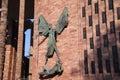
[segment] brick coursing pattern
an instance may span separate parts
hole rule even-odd
[[[4,64],[5,50],[5,46],[6,34],[7,20],[7,12],[8,0],[3,0],[1,4],[2,4],[1,11],[0,24],[0,80],[2,80],[3,76],[3,70]]]

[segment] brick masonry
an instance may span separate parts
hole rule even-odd
[[[19,27],[18,31],[19,29],[18,34],[18,44],[17,48],[18,48],[17,52],[16,61],[16,69],[15,74],[16,72],[15,77],[15,79],[19,79],[17,80],[21,79],[22,74],[21,76],[22,72],[22,67],[23,53],[23,48],[24,38],[23,40],[24,36],[24,13],[23,15],[24,11],[25,7],[24,9],[25,5],[25,1],[24,0],[20,0],[20,6],[19,19]]]
[[[118,17],[117,12],[117,8],[120,7],[120,1],[118,0],[113,0],[113,9],[109,9],[109,5],[108,0],[68,0],[70,1],[62,0],[34,0],[34,33],[32,37],[33,39],[33,45],[30,50],[31,54],[30,59],[29,74],[30,72],[29,80],[40,80],[39,77],[38,73],[42,71],[42,67],[45,66],[52,68],[54,66],[56,59],[56,54],[54,54],[53,58],[50,58],[47,65],[44,65],[45,61],[45,56],[47,45],[48,39],[47,39],[42,43],[41,43],[45,38],[46,37],[42,36],[37,37],[38,33],[38,19],[40,15],[43,15],[47,21],[47,22],[52,24],[53,28],[55,28],[55,27],[64,7],[67,7],[69,16],[68,17],[69,23],[67,28],[65,28],[61,35],[58,35],[57,40],[57,47],[60,53],[60,56],[64,70],[63,74],[60,76],[54,76],[56,77],[50,79],[51,80],[107,80],[105,79],[114,80],[119,80],[119,74],[120,72],[115,72],[115,64],[113,63],[115,52],[114,53],[112,47],[117,46],[118,60],[116,58],[118,68],[120,69],[120,38],[120,19],[116,18]],[[3,76],[3,80],[15,80],[19,78],[20,79],[21,78],[22,68],[23,45],[24,37],[23,33],[24,31],[24,15],[25,5],[23,4],[27,4],[22,0],[20,0],[19,24],[19,27],[17,53],[15,50],[11,45],[6,45],[6,52],[4,52],[5,46],[5,33],[6,27],[7,15],[7,8],[6,10],[7,4],[7,0],[3,0],[2,3],[3,4],[2,6],[5,11],[1,12],[0,23],[1,28],[0,31],[1,35],[0,36],[0,55],[0,66],[2,66],[3,66],[3,57],[5,54],[4,72]],[[101,61],[102,61],[101,65],[103,65],[101,69],[103,70],[100,73],[99,69],[100,65],[98,57],[99,53],[98,48],[100,48],[102,54],[99,56],[102,56]],[[106,33],[108,37],[109,46],[108,47],[104,47],[104,38],[103,38]],[[85,49],[87,52],[87,56],[88,66],[87,64],[88,73],[85,74],[85,69],[86,65],[84,65],[86,61],[85,58],[86,56],[84,55]],[[111,20],[115,22],[115,32],[113,33],[110,32],[111,29],[110,24]],[[107,20],[104,24],[102,21],[102,12],[106,11],[106,20]],[[96,25],[98,25],[99,23],[100,31],[100,35],[96,37]],[[108,72],[107,69],[106,64],[106,60],[110,60],[110,68],[111,72]],[[86,37],[84,40],[83,37],[83,28],[86,28]],[[98,3],[98,13],[95,13],[95,3]],[[0,67],[0,79],[2,80],[2,75],[3,69]],[[85,7],[85,15],[83,18],[82,13],[82,8]],[[93,49],[90,48],[90,44],[91,44],[95,45]],[[91,43],[89,38],[93,38],[93,42]],[[92,16],[92,20],[89,21],[89,16]],[[92,21],[92,26],[89,26],[90,21]],[[90,3],[87,1],[91,1]],[[93,70],[95,70],[95,74],[94,72]]]
[[[0,20],[0,29],[1,27],[0,32],[0,80],[2,80],[3,75],[3,71],[4,67],[3,69],[4,65],[4,59],[5,55],[4,57],[5,53],[5,44],[6,36],[5,38],[6,34],[6,30],[7,16],[7,5],[8,7],[7,3],[8,5],[8,0],[4,0],[3,2],[2,0],[1,7],[2,7],[1,9],[1,13],[0,17],[1,15]]]
[[[62,75],[61,76],[57,76],[51,79],[54,80],[89,80],[87,79],[93,80],[97,80],[95,79],[101,80],[109,78],[109,76],[113,78],[115,80],[117,80],[119,76],[116,75],[119,74],[114,72],[112,52],[112,46],[117,45],[118,51],[118,55],[119,53],[119,44],[118,40],[119,36],[118,37],[119,29],[118,30],[119,21],[117,18],[117,13],[116,8],[120,6],[119,1],[120,0],[113,0],[113,9],[109,10],[109,5],[108,0],[72,0],[68,1],[64,0],[59,1],[53,0],[42,0],[40,1],[36,0],[35,3],[35,10],[34,15],[35,13],[34,34],[34,38],[38,33],[38,31],[37,22],[40,15],[43,15],[48,22],[52,24],[54,28],[61,13],[64,7],[68,7],[69,15],[69,24],[67,28],[62,32],[62,34],[57,37],[57,46],[60,52],[60,54],[62,62],[62,66],[64,67],[64,71]],[[33,64],[35,65],[31,66],[32,75],[32,79],[39,80],[38,78],[38,74],[42,69],[43,65],[44,67],[45,56],[47,44],[48,39],[43,42],[43,43],[39,45],[39,43],[45,38],[41,36],[39,37],[34,39],[34,45],[32,61],[31,63],[35,63]],[[99,73],[98,65],[99,67],[98,61],[97,48],[101,48],[102,52],[102,59],[101,57],[103,68],[103,72],[101,73]],[[84,62],[84,50],[87,50],[88,56],[88,74],[85,74],[84,71],[85,71],[84,68],[85,67]],[[110,33],[110,21],[111,21],[114,20],[115,22],[116,33]],[[109,44],[108,48],[104,47],[104,43],[103,36],[107,33],[108,35],[108,40],[110,44]],[[48,62],[47,66],[51,67],[55,64],[56,56],[55,54]],[[106,69],[106,60],[110,60],[111,73],[107,72]],[[106,23],[102,23],[102,12],[105,11],[106,11],[106,19],[107,19]],[[96,25],[99,24],[100,28],[100,36],[96,36]],[[83,28],[86,28],[87,38],[85,39],[83,39]],[[92,38],[93,36],[93,39],[94,49],[91,49],[90,46],[90,38]],[[82,7],[85,7],[86,15],[86,17],[82,17]],[[91,65],[92,62],[95,62],[95,73],[96,74],[92,73],[92,67],[90,67],[94,65]],[[95,14],[95,3],[98,3],[98,14]],[[89,17],[87,16],[92,16],[92,26],[89,26]],[[89,4],[91,5],[88,5],[88,1],[93,1]],[[108,32],[108,33],[106,32],[107,30]],[[113,11],[114,9],[114,13]],[[116,34],[116,38],[115,36]]]
[[[79,56],[81,55],[79,50],[80,50],[80,31],[80,26],[79,17],[80,19],[79,13],[79,9],[80,5],[79,4],[80,2],[76,0],[69,1],[63,0],[55,1],[57,0],[48,0],[50,1],[44,0],[38,1],[36,0],[35,5],[35,20],[34,36],[38,35],[38,27],[37,22],[40,15],[43,15],[47,21],[47,22],[52,24],[53,28],[55,28],[56,23],[57,25],[57,20],[58,20],[65,6],[66,7],[68,8],[69,20],[69,24],[67,28],[65,28],[61,35],[58,35],[57,40],[57,46],[60,53],[61,61],[62,61],[62,65],[64,69],[64,71],[62,75],[60,76],[56,76],[51,80],[79,80],[83,78],[84,77],[81,77],[82,72],[81,67],[82,69],[82,65],[81,62],[83,62],[83,59]],[[47,39],[41,44],[40,45],[41,41],[46,37],[41,36],[39,37],[34,39],[34,50],[32,63],[33,63],[31,67],[32,67],[32,79],[35,80],[39,80],[39,78],[38,73],[42,71],[42,67],[44,66],[45,60],[45,56],[47,45],[48,39]],[[53,58],[49,59],[47,66],[52,68],[54,66],[57,56],[56,58],[56,54],[54,54]]]

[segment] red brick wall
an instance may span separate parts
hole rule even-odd
[[[58,20],[65,6],[66,7],[68,8],[69,19],[69,23],[67,28],[63,31],[61,35],[58,35],[57,40],[57,46],[60,53],[60,56],[64,70],[63,74],[60,76],[56,76],[55,75],[54,80],[79,80],[83,78],[79,75],[83,72],[82,71],[80,68],[82,67],[81,60],[83,63],[83,60],[80,55],[80,38],[79,33],[80,35],[80,28],[79,19],[80,17],[79,10],[80,4],[79,6],[79,1],[75,0],[65,1],[67,0],[39,0],[41,1],[36,0],[35,5],[35,13],[34,37],[33,53],[32,63],[31,70],[32,68],[32,79],[35,80],[39,80],[39,78],[38,73],[42,71],[42,67],[44,66],[45,60],[45,56],[47,45],[48,39],[43,42],[42,44],[38,45],[44,38],[45,37],[41,36],[38,38],[35,37],[37,34],[38,36],[38,27],[37,23],[38,19],[41,14],[44,16],[47,21],[47,22],[52,24],[53,28],[55,28],[56,23],[57,25],[57,20]],[[54,54],[53,58],[49,59],[49,60],[46,66],[51,67],[53,67],[55,63],[57,56],[56,58],[56,54]]]
[[[5,0],[1,2],[1,9],[2,7],[1,12],[1,13],[0,17],[1,15],[0,20],[0,80],[2,80],[3,72],[4,62],[5,48],[5,41],[6,37],[5,39],[6,35],[6,30],[7,16],[7,12],[8,0]]]
[[[87,80],[89,79],[94,80],[98,79],[99,80],[103,80],[107,76],[111,76],[115,80],[119,80],[119,78],[118,73],[114,72],[112,48],[113,45],[117,45],[118,51],[118,59],[120,57],[120,53],[119,36],[120,30],[119,28],[120,24],[120,20],[117,19],[117,7],[120,7],[120,1],[118,0],[113,0],[114,4],[113,9],[109,11],[108,4],[108,0],[92,0],[91,5],[88,5],[88,0],[72,0],[68,1],[64,0],[35,0],[34,10],[34,17],[35,21],[34,25],[33,46],[31,46],[31,50],[30,65],[30,69],[29,73],[32,73],[32,77],[28,77],[33,80],[39,80],[39,76],[38,73],[42,71],[42,67],[45,66],[52,68],[55,64],[57,58],[55,53],[53,57],[54,58],[50,58],[46,66],[44,63],[45,63],[45,57],[48,39],[48,37],[45,41],[43,41],[45,37],[41,36],[37,37],[38,33],[38,19],[40,15],[43,15],[47,21],[47,22],[52,24],[53,28],[55,28],[55,26],[65,6],[66,8],[67,6],[69,15],[68,17],[69,23],[67,28],[65,28],[61,35],[58,35],[57,40],[57,46],[60,53],[60,56],[64,70],[63,74],[60,76],[56,76],[51,80]],[[24,1],[22,0],[20,2],[20,6],[19,27],[19,33],[18,46],[16,68],[16,72],[12,72],[16,74],[16,79],[20,78],[21,77],[21,73],[23,46],[23,31],[24,25],[23,27],[24,21]],[[13,47],[7,45],[6,52],[6,59],[5,66],[4,68],[6,72],[4,76],[5,79],[9,78],[8,77],[9,72],[8,68],[11,67],[7,65],[10,64],[9,60],[13,57],[15,59],[15,55],[13,55],[10,59],[10,57],[12,53],[9,49]],[[98,66],[97,48],[99,48],[99,46],[102,50],[103,73],[99,73]],[[2,27],[0,31],[1,31],[2,35],[0,35],[0,40],[4,42],[1,43],[2,47],[0,47],[1,53],[5,53],[3,51],[5,38],[5,29],[6,23],[2,23]],[[88,50],[88,74],[84,74],[84,50]],[[110,31],[110,21],[113,21],[114,19],[115,23],[116,32],[111,34]],[[104,43],[103,36],[107,33],[110,45],[108,47],[104,47]],[[106,72],[106,67],[105,60],[108,59],[110,60],[111,73]],[[107,20],[106,23],[102,23],[102,12],[106,10],[106,16]],[[95,12],[94,8],[95,10],[94,4],[96,3],[100,4],[99,5],[99,11],[96,15],[94,12]],[[100,26],[100,36],[96,36],[96,25],[99,24]],[[95,67],[96,73],[92,74],[91,62],[94,61],[95,63]],[[90,49],[90,40],[89,40],[92,36],[94,40],[93,42],[94,44],[94,49]],[[87,38],[83,40],[83,28],[85,28],[86,26]],[[89,27],[89,18],[87,18],[91,15],[93,20],[93,22],[92,20],[93,25]],[[5,11],[4,15],[2,12],[1,21],[6,22],[6,16],[3,16],[7,13]],[[85,7],[86,15],[86,17],[82,17],[82,7]],[[14,59],[10,62],[14,65]],[[14,50],[13,48],[13,52],[15,52]],[[12,65],[12,70],[13,68],[13,66]],[[2,63],[2,58],[1,61]]]
[[[69,24],[67,28],[62,32],[62,34],[57,37],[57,46],[60,53],[60,56],[63,64],[62,65],[64,69],[64,71],[62,75],[58,77],[59,76],[54,76],[53,80],[62,80],[60,79],[67,80],[87,80],[89,79],[94,80],[98,79],[101,80],[105,78],[112,75],[113,80],[117,80],[119,76],[117,76],[118,74],[114,72],[113,61],[112,50],[112,46],[117,45],[118,51],[118,59],[120,56],[120,51],[119,38],[119,34],[120,32],[119,27],[120,23],[119,25],[120,20],[117,19],[117,7],[120,7],[120,1],[118,0],[113,0],[113,9],[109,10],[109,5],[108,0],[90,0],[92,1],[90,5],[88,5],[88,0],[68,0],[70,1],[62,0],[36,0],[35,3],[35,10],[34,14],[35,19],[34,28],[34,37],[33,47],[32,51],[33,57],[31,57],[31,65],[30,69],[32,73],[32,79],[34,80],[38,80],[38,74],[41,70],[42,72],[42,67],[44,66],[45,60],[45,56],[47,45],[48,39],[47,39],[41,44],[40,45],[41,41],[45,38],[42,36],[36,37],[37,34],[38,36],[38,24],[37,26],[38,19],[41,14],[44,16],[47,21],[47,22],[52,24],[54,28],[64,7],[68,7],[69,20]],[[103,72],[99,74],[97,48],[101,48],[102,56]],[[85,75],[84,72],[84,50],[88,50],[88,71],[89,73]],[[110,21],[115,21],[115,24],[116,32],[111,34],[110,31]],[[51,67],[55,64],[56,56],[54,54],[53,58],[49,59],[47,66]],[[108,47],[104,47],[104,41],[103,37],[107,32],[108,37],[109,45]],[[108,60],[106,59],[110,60],[111,73],[106,72],[106,64],[105,60]],[[106,23],[102,23],[102,12],[105,11],[106,13],[106,19],[107,19]],[[100,36],[96,36],[96,25],[99,24],[100,28]],[[94,61],[95,63],[95,74],[92,73],[91,62]],[[83,39],[83,28],[86,28],[87,35],[87,39]],[[93,37],[94,49],[90,49],[90,38]],[[82,7],[85,7],[86,15],[86,17],[82,17]],[[98,3],[98,6],[99,10],[97,14],[95,14],[95,3]],[[89,16],[92,16],[92,26],[89,26]]]
[[[19,14],[19,23],[18,36],[18,42],[17,49],[16,62],[16,69],[15,74],[16,72],[15,77],[15,79],[21,79],[22,67],[23,51],[23,45],[24,39],[23,41],[24,35],[24,13],[25,7],[24,9],[25,5],[25,1],[24,0],[20,0],[20,7],[19,11],[20,9]]]

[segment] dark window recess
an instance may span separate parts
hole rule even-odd
[[[86,28],[83,28],[83,39],[86,39]]]
[[[103,69],[102,58],[101,48],[97,48],[97,52],[98,62],[98,67],[99,73],[103,73]]]
[[[110,33],[115,33],[115,25],[114,21],[111,21],[110,24]]]
[[[2,7],[2,0],[0,0],[0,10]],[[0,12],[0,19],[1,17],[1,10]]]
[[[89,26],[92,26],[92,16],[89,16]]]
[[[0,13],[0,19],[1,17],[1,11]]]
[[[90,49],[93,49],[94,47],[94,43],[93,38],[90,38]]]
[[[120,31],[119,33],[119,43],[120,41]]]
[[[88,0],[88,5],[91,5],[91,1],[93,0]]]
[[[118,7],[117,10],[117,18],[120,19],[120,7]]]
[[[2,0],[0,0],[0,8],[2,8]]]
[[[109,11],[111,9],[113,9],[113,0],[108,0],[109,7]]]
[[[119,62],[118,59],[119,61],[118,56],[117,46],[112,46],[112,51],[113,59],[114,71],[115,73],[119,73],[120,71],[119,66]]]
[[[103,35],[104,43],[104,47],[108,47],[108,35],[106,34],[107,35]]]
[[[86,15],[85,7],[82,7],[82,17],[85,17]]]
[[[98,13],[99,9],[98,11],[99,7],[98,9],[98,3],[95,3],[95,13]]]
[[[106,12],[102,12],[102,23],[106,23]]]
[[[104,75],[106,76],[102,79],[105,80],[113,80],[112,76],[110,75]]]
[[[92,74],[95,74],[95,61],[91,61],[91,66]]]
[[[105,62],[106,66],[106,70],[109,74],[111,72],[110,61],[111,60],[107,60]]]
[[[84,50],[84,66],[85,74],[88,74],[88,55],[87,50]]]
[[[96,36],[100,36],[100,29],[99,25],[96,25]]]

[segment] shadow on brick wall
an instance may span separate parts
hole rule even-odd
[[[105,39],[104,41],[104,35],[100,35],[99,37],[100,38],[96,40],[96,45],[94,45],[94,47],[93,51],[98,48],[101,48],[101,55],[97,53],[97,49],[95,54],[95,51],[93,54],[94,54],[94,58],[95,64],[93,65],[91,65],[91,63],[89,63],[87,64],[91,66],[90,67],[90,68],[88,68],[88,71],[86,74],[85,72],[85,60],[81,61],[79,59],[78,66],[80,67],[79,69],[75,68],[72,68],[71,71],[71,76],[80,76],[82,74],[81,78],[83,79],[81,80],[86,80],[90,79],[95,80],[119,80],[120,76],[120,54],[119,49],[120,51],[120,46],[118,46],[120,43],[120,26],[116,26],[115,32],[115,34],[113,30],[113,33],[108,32],[105,34],[109,37],[107,38],[109,39],[105,38],[106,40]],[[106,48],[107,52],[106,50],[106,52],[108,56],[103,55],[106,54],[102,51]],[[94,70],[94,72],[88,72],[91,70],[89,70],[89,69]],[[107,46],[105,47],[104,48],[104,44],[107,44]],[[98,69],[98,70],[98,73],[96,73],[96,69]],[[97,46],[97,44],[100,44],[100,47]],[[106,62],[106,60],[110,61],[111,62]],[[88,59],[90,56],[92,55],[88,55]],[[96,59],[98,61],[95,61],[95,57]],[[102,61],[98,59],[100,59],[101,57]],[[99,65],[95,66],[97,62],[97,64]],[[108,31],[112,31],[110,30],[105,30]],[[88,54],[92,54],[92,53],[88,53]],[[109,41],[107,42],[107,39],[108,40]],[[100,65],[101,63],[102,65],[102,66]],[[105,68],[102,67],[105,66]],[[103,70],[101,71],[99,71],[99,70]],[[83,54],[85,53],[80,53]],[[105,57],[106,59],[103,58]],[[113,67],[113,72],[112,70]],[[102,40],[103,38],[103,42]],[[84,64],[82,64],[83,62]],[[103,64],[104,63],[106,64]],[[99,69],[100,68],[102,69]],[[104,73],[105,72],[107,73]]]

